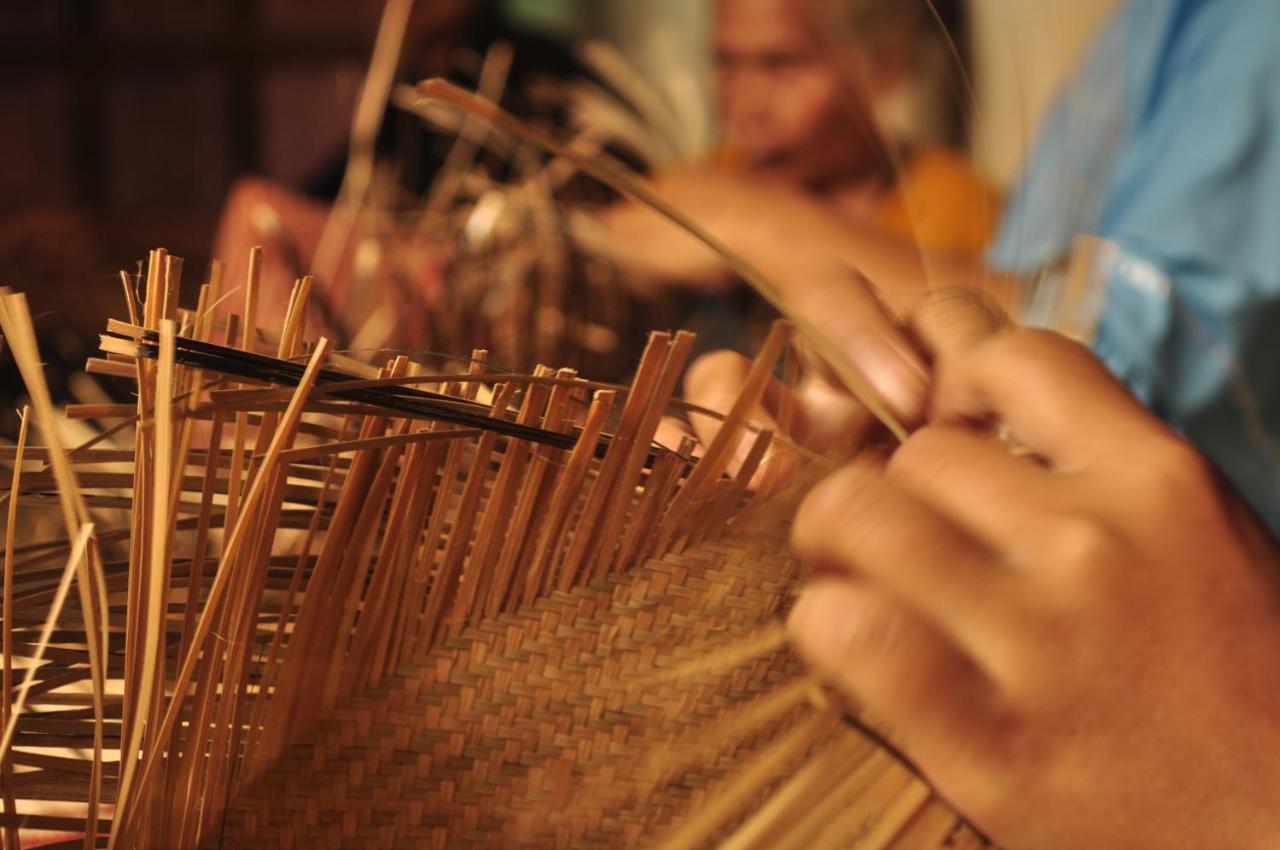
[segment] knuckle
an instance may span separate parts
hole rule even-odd
[[[917,304],[910,318],[912,328],[935,350],[944,353],[968,350],[997,334],[1006,323],[1000,310],[982,294],[965,287],[950,286],[933,291]]]
[[[1012,370],[1036,374],[1050,364],[1075,368],[1086,365],[1090,368],[1095,368],[1096,360],[1086,347],[1057,333],[1043,329],[1019,328],[991,336],[974,349],[969,367],[981,372],[987,371],[1005,373]]]
[[[892,479],[916,480],[922,475],[937,468],[940,462],[945,462],[951,455],[954,434],[939,425],[923,427],[893,453],[886,466],[886,474]]]
[[[1157,438],[1146,450],[1141,466],[1154,493],[1171,495],[1175,497],[1212,490],[1214,486],[1214,476],[1207,460],[1189,444],[1172,435],[1162,438]]]
[[[1072,581],[1088,581],[1097,578],[1112,565],[1120,548],[1119,536],[1101,519],[1089,515],[1077,514],[1060,516],[1046,523],[1037,537],[1037,548],[1041,554],[1041,560],[1048,563],[1054,572],[1062,573]]]

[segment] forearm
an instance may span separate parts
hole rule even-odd
[[[767,197],[763,192],[756,209],[764,211],[758,216],[742,216],[742,223],[717,234],[745,259],[785,289],[804,286],[816,274],[827,272],[834,263],[854,267],[873,283],[888,306],[900,316],[929,291],[949,287],[962,287],[980,292],[1006,312],[1014,312],[1018,279],[995,272],[978,261],[929,253],[908,242],[839,217],[822,205],[801,197]]]
[[[889,306],[900,315],[931,289],[959,286],[981,291],[1008,313],[1014,305],[1017,281],[995,273],[977,261],[927,254],[913,244],[848,219],[823,202],[786,187],[701,175],[684,175],[665,178],[656,186],[666,199],[737,256],[786,291],[804,287],[817,276],[829,274],[833,265],[853,266],[873,283]],[[622,204],[601,216],[616,256],[638,270],[677,285],[713,291],[731,280],[730,268],[707,246],[654,212],[634,204]]]

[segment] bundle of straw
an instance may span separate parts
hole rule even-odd
[[[767,451],[800,451],[746,422],[788,341],[789,325],[775,325],[718,437],[695,459],[691,441],[672,452],[653,442],[694,342],[689,334],[654,333],[628,387],[605,386],[541,366],[529,375],[492,374],[478,351],[465,371],[428,373],[402,356],[371,371],[303,337],[310,280],[300,280],[278,327],[255,314],[257,281],[247,280],[247,316],[215,320],[221,285],[216,270],[194,311],[178,307],[180,260],[153,251],[140,300],[128,281],[129,320],[110,323],[90,370],[134,382],[136,405],[68,409],[68,416],[121,421],[87,446],[63,446],[22,295],[0,296],[0,326],[27,383],[42,448],[23,436],[3,457],[12,463],[5,556],[3,744],[0,748],[6,847],[58,830],[81,835],[56,847],[661,847],[966,848],[981,842],[911,771],[850,723],[788,652],[780,623],[800,570],[784,544],[796,484],[773,499],[754,498],[747,488]],[[60,536],[17,547],[14,528],[32,513],[53,510],[63,518]],[[751,449],[731,476],[730,459],[744,436]]]
[[[483,346],[495,362],[524,372],[543,362],[590,369],[594,377],[616,381],[633,370],[646,330],[682,323],[696,300],[655,289],[618,265],[615,254],[577,235],[571,224],[610,196],[600,186],[582,179],[576,166],[562,158],[547,159],[489,129],[483,121],[438,104],[426,104],[412,86],[393,84],[412,2],[388,3],[351,133],[344,185],[334,207],[324,209],[281,187],[255,182],[247,192],[235,192],[222,228],[222,251],[238,252],[253,244],[268,244],[284,283],[309,271],[317,276],[311,317],[333,341],[363,349],[461,351]],[[583,155],[619,149],[651,167],[690,149],[674,110],[612,51],[596,44],[586,50],[587,63],[606,85],[540,80],[516,94],[538,103],[537,113],[553,124],[574,115],[573,149]],[[379,156],[376,142],[389,108],[406,112],[406,117],[456,136],[424,193],[401,184],[406,165]],[[509,86],[515,51],[499,41],[486,51],[475,78],[476,96],[490,103],[501,102]],[[229,304],[238,308],[241,296],[232,294]]]

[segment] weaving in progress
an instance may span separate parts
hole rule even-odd
[[[1272,850],[1280,845],[1280,79],[1276,0],[201,0],[41,0],[0,7],[0,363],[0,850]]]
[[[342,373],[327,342],[303,340],[309,279],[298,282],[287,317],[215,321],[219,282],[204,285],[196,311],[176,304],[178,261],[156,250],[129,322],[110,321],[90,370],[136,380],[139,404],[134,409],[67,409],[72,418],[118,419],[137,434],[133,452],[61,444],[22,295],[4,296],[3,329],[30,385],[34,407],[12,461],[11,518],[29,501],[61,505],[59,534],[8,550],[5,617],[6,672],[18,682],[5,733],[6,791],[23,822],[34,828],[106,834],[119,847],[445,847],[572,846],[916,848],[981,846],[974,834],[905,766],[842,719],[846,712],[786,649],[781,623],[800,570],[785,546],[789,485],[765,499],[747,491],[767,451],[804,453],[745,422],[788,345],[789,326],[775,325],[737,404],[700,458],[653,443],[693,344],[690,334],[653,334],[629,387],[594,385],[569,370],[494,374],[477,351],[466,370],[432,374],[403,357],[359,374]],[[726,475],[730,453],[746,433],[752,446],[734,475]],[[274,340],[278,359],[255,353],[246,340]]]

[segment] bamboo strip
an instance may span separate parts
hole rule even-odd
[[[744,258],[692,219],[667,203],[647,184],[603,156],[584,156],[580,152],[560,144],[550,136],[521,123],[495,105],[479,99],[442,79],[431,79],[419,85],[418,90],[424,97],[452,105],[469,115],[481,118],[502,131],[573,163],[588,174],[661,214],[706,245],[781,314],[791,320],[812,343],[858,400],[900,441],[906,441],[907,431],[851,362],[837,341],[831,340],[803,315],[793,310],[784,291],[758,271]]]
[[[862,834],[854,845],[855,850],[884,850],[892,845],[896,850],[897,844],[895,840],[931,799],[932,791],[923,781],[912,778],[888,807],[884,809],[869,831]],[[847,845],[848,827],[852,825],[854,816],[851,808],[843,823],[834,823],[819,839],[819,844],[834,847]]]
[[[477,443],[475,454],[459,501],[447,547],[443,557],[440,575],[441,589],[448,601],[448,634],[457,634],[470,619],[481,584],[487,577],[464,566],[472,536],[472,529],[482,525],[483,519],[478,516],[478,507],[487,478],[486,471],[496,445],[497,437],[493,432],[486,432]],[[495,394],[492,417],[501,418],[509,403],[515,389],[509,384],[500,384]],[[493,507],[492,499],[486,508],[486,512]]]
[[[13,464],[5,529],[2,650],[3,654],[3,692],[0,696],[0,726],[6,727],[13,712],[12,704],[14,661],[13,625],[15,612],[14,601],[14,553],[17,530],[17,514],[30,422],[30,407],[24,407],[20,412],[20,424]],[[18,813],[13,791],[15,778],[12,759],[0,757],[0,778],[4,786],[3,800],[5,813],[16,817]],[[4,829],[5,850],[19,850],[19,837],[17,828],[7,825]],[[34,672],[36,665],[31,665]]]
[[[785,831],[772,846],[780,850],[800,850],[814,845],[826,838],[828,842],[817,846],[830,847],[831,843],[847,845],[851,836],[858,837],[873,823],[882,809],[909,782],[909,774],[882,752],[877,752],[853,772],[837,771],[827,792],[795,812],[795,816]],[[827,835],[834,828],[838,834]]]
[[[675,455],[665,454],[658,459],[645,484],[644,494],[619,549],[618,570],[625,569],[652,554],[657,544],[655,531],[660,518],[685,473],[691,465],[691,458],[697,442],[687,437]]]
[[[533,601],[533,591],[530,584],[515,574],[517,561],[530,564],[537,541],[536,511],[546,503],[548,489],[558,480],[552,465],[563,456],[563,452],[548,446],[535,446],[527,478],[514,511],[513,523],[496,568],[500,575],[510,576],[510,587],[505,604],[513,607],[520,598],[526,603]],[[553,431],[563,430],[575,374],[573,370],[561,370],[555,375],[561,382],[553,385],[542,423],[543,428]],[[525,575],[531,575],[527,569]]]
[[[574,509],[580,487],[586,476],[593,454],[589,447],[595,444],[615,403],[616,395],[608,391],[597,392],[587,414],[578,446],[572,451],[560,478],[560,487],[556,490],[543,523],[542,533],[535,548],[526,581],[527,594],[539,595],[551,587],[564,591],[571,587],[572,577],[566,571],[557,576],[554,570],[555,559],[563,542],[562,536]]]
[[[740,425],[758,404],[772,375],[772,370],[788,340],[789,328],[785,323],[777,322],[773,326],[761,350],[753,362],[737,400],[683,488],[673,501],[664,524],[662,548],[679,541],[686,532],[691,509],[699,505],[704,498],[707,490],[722,474],[738,444],[741,433]]]
[[[413,654],[423,629],[428,590],[431,586],[436,562],[439,527],[434,523],[433,502],[440,503],[437,493],[447,487],[449,463],[447,458],[460,454],[463,443],[451,441],[446,445],[438,443],[428,444],[418,476],[419,486],[418,497],[413,509],[413,527],[421,530],[415,537],[409,586],[396,617],[388,666]],[[429,430],[436,426],[429,424]]]
[[[956,831],[958,819],[956,814],[935,798],[930,800],[894,841],[892,850],[939,850],[944,847],[947,838]]]
[[[197,623],[189,651],[175,681],[173,694],[158,737],[166,740],[173,732],[195,663],[208,638],[212,620],[210,613],[216,610],[225,592],[233,570],[223,569],[243,544],[245,524],[237,521],[227,538],[219,571],[211,587],[206,607]],[[275,468],[279,454],[290,440],[300,418],[304,404],[329,347],[328,341],[322,338],[317,345],[308,364],[307,370],[263,463],[263,468]],[[139,785],[145,786],[160,757],[160,750],[155,750],[146,754],[140,769],[134,771],[132,764],[126,765],[121,782],[116,820],[113,825],[112,838],[113,842],[128,831],[133,810],[128,794],[131,780],[136,771]],[[260,476],[253,482],[245,504],[256,509],[264,494],[264,476]]]
[[[674,668],[660,670],[649,676],[641,678],[637,683],[637,687],[651,687],[666,683],[718,675],[748,662],[776,652],[786,646],[788,639],[785,624],[773,623],[766,626],[757,633],[738,637],[729,645],[708,650],[691,662]]]
[[[485,432],[475,429],[450,429],[450,430],[406,432],[383,436],[336,442],[304,447],[291,450],[282,454],[281,461],[287,463],[319,459],[334,455],[347,454],[371,449],[392,448],[401,448],[411,445],[456,440],[466,440],[480,437]]]
[[[266,767],[273,753],[269,748],[256,746],[267,727],[268,693],[276,676],[282,654],[286,632],[282,627],[274,633],[264,668],[265,674],[256,702],[254,714],[256,719],[253,725],[254,735],[249,741],[248,752],[254,760],[249,772],[251,778],[261,773]],[[288,622],[291,612],[296,612],[302,601],[301,594],[304,575],[304,563],[320,530],[322,515],[318,510],[312,513],[281,607],[281,624]],[[338,486],[337,473],[337,456],[330,460],[322,485],[320,503],[324,503],[328,494]],[[349,418],[343,421],[342,430],[343,437],[352,427],[356,421]]]
[[[50,462],[58,483],[58,496],[64,525],[69,538],[74,538],[79,528],[89,523],[88,511],[78,487],[56,426],[51,397],[43,376],[29,309],[25,297],[0,289],[0,327],[8,341],[31,398],[36,420],[50,450]],[[94,729],[93,763],[90,777],[86,821],[86,847],[91,845],[97,833],[102,775],[102,739],[103,735],[107,617],[105,590],[102,582],[101,563],[91,547],[88,557],[83,559],[77,571],[77,589],[85,628],[93,693]]]
[[[468,568],[474,576],[485,576],[485,589],[476,595],[475,602],[471,607],[470,616],[496,617],[501,609],[514,579],[514,562],[500,563],[502,546],[510,533],[513,507],[528,485],[524,477],[531,448],[526,442],[515,442],[507,447],[480,526],[476,536],[476,545]],[[527,388],[517,423],[533,426],[543,418],[549,399],[549,392],[544,386],[532,385]],[[547,377],[552,373],[548,367],[538,367],[535,377]]]
[[[397,637],[401,602],[415,563],[415,542],[425,514],[428,493],[423,480],[424,473],[431,460],[430,446],[419,442],[409,448],[394,496],[388,519],[383,529],[380,551],[370,571],[370,584],[351,643],[346,664],[350,679],[344,690],[348,693],[356,693],[372,684],[376,687],[386,669],[386,660]]]
[[[695,335],[683,331],[676,334],[668,352],[655,388],[649,394],[650,398],[619,475],[620,491],[603,523],[598,539],[609,543],[622,537],[617,531],[624,515],[633,502],[621,488],[635,486],[630,483],[638,479],[655,436],[658,426],[683,375],[695,342]],[[598,552],[596,576],[600,576],[623,567],[622,556],[625,550],[620,546],[616,557],[612,557],[613,551],[606,546]],[[636,393],[644,392],[637,383]]]
[[[840,783],[847,781],[865,785],[874,779],[874,774],[884,768],[884,761],[864,742],[852,737],[839,737],[818,753],[788,779],[784,785],[729,838],[721,844],[721,850],[756,850],[778,846],[804,817],[830,795],[837,792]]]
[[[572,534],[568,551],[559,566],[562,589],[576,582],[579,575],[600,577],[589,569],[594,559],[591,555],[599,545],[608,522],[610,504],[624,499],[629,502],[634,486],[629,480],[618,481],[632,454],[632,448],[654,402],[654,394],[671,351],[672,339],[668,333],[653,333],[650,338],[634,378],[634,391],[628,395],[613,440],[588,493],[581,515]]]
[[[731,483],[724,487],[724,495],[699,514],[699,518],[690,524],[688,540],[695,545],[713,533],[724,528],[731,518],[735,516],[774,438],[774,432],[766,430],[757,434],[742,464]]]
[[[136,763],[144,746],[155,748],[158,705],[152,700],[158,685],[164,682],[164,656],[160,625],[165,615],[166,572],[170,557],[165,542],[170,525],[169,510],[170,471],[172,464],[172,409],[167,400],[173,397],[174,367],[174,338],[176,331],[172,320],[162,319],[161,323],[161,356],[157,379],[157,397],[164,400],[156,409],[155,473],[152,479],[151,518],[151,541],[139,584],[145,591],[138,621],[144,625],[140,671],[136,687],[137,702],[131,707],[144,716],[131,718],[127,715],[121,761],[126,766],[125,777],[129,776],[129,766]]]
[[[657,845],[662,850],[695,850],[717,832],[722,829],[791,764],[800,758],[831,731],[836,715],[832,710],[826,710],[809,719],[784,736],[733,780],[721,793],[677,828],[672,834]]]
[[[73,577],[80,564],[86,557],[89,544],[93,534],[93,524],[83,525],[73,545],[71,555],[65,567],[54,599],[41,630],[35,649],[28,663],[27,671],[7,714],[3,735],[0,739],[0,760],[8,759],[10,746],[13,740],[14,733],[50,641],[50,637],[70,590]]]

